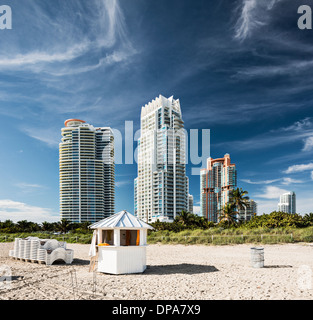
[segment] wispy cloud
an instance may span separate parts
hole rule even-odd
[[[239,78],[266,77],[271,77],[279,75],[301,75],[304,71],[308,72],[313,66],[313,60],[308,60],[306,61],[300,60],[298,61],[289,61],[279,65],[255,66],[247,68],[246,67],[238,70],[235,77]]]
[[[254,195],[255,198],[275,199],[279,199],[280,195],[284,193],[289,192],[288,190],[284,189],[274,186],[266,186],[263,191],[263,193],[257,194]]]
[[[22,131],[28,135],[28,136],[44,143],[48,146],[54,148],[59,146],[61,134],[60,132],[60,128],[53,130],[55,129],[48,128],[50,129],[44,128],[36,128],[24,127],[20,130]]]
[[[58,52],[52,53],[36,51],[24,54],[17,54],[16,56],[8,58],[9,57],[0,57],[0,67],[3,69],[19,68],[27,66],[33,66],[39,64],[49,64],[59,62],[64,62],[72,60],[77,57],[86,52],[88,45],[83,43],[80,43],[68,49],[64,52]]]
[[[259,28],[266,25],[269,20],[269,11],[273,9],[273,7],[281,0],[272,0],[270,1],[266,0],[242,0],[239,7],[237,9],[239,12],[239,16],[235,26],[235,33],[234,38],[243,41]]]
[[[293,173],[301,172],[311,170],[313,169],[313,163],[309,163],[307,164],[303,164],[293,165],[289,167],[288,168],[288,169],[284,171],[284,172],[288,174]]]
[[[18,187],[23,189],[26,188],[45,188],[45,186],[37,184],[33,184],[21,182],[16,184],[14,184]]]
[[[241,181],[242,181],[249,184],[258,185],[266,185],[276,183],[278,182],[283,185],[297,184],[304,183],[304,181],[299,179],[293,179],[289,177],[284,177],[282,178],[275,179],[269,180],[267,180],[253,181],[249,179],[241,179]]]
[[[281,179],[267,180],[257,181],[253,181],[249,179],[241,179],[241,181],[246,182],[244,183],[259,185],[270,184],[278,181]]]
[[[261,149],[268,148],[276,146],[300,141],[300,142],[307,138],[312,136],[313,130],[313,123],[312,118],[306,118],[292,124],[292,125],[271,130],[270,131],[248,139],[243,139],[238,141],[226,142],[220,143],[216,145],[220,146],[231,145],[242,150],[246,150]]]
[[[302,150],[305,151],[312,151],[313,149],[313,136],[309,137],[304,140],[304,146]]]
[[[59,214],[52,211],[51,209],[34,206],[21,202],[6,199],[4,200],[0,200],[0,220],[3,221],[7,220],[11,220],[15,222],[23,220],[26,220],[39,223],[45,221],[51,222],[55,222],[59,220]]]
[[[283,185],[298,184],[304,183],[304,181],[299,179],[293,179],[288,177],[284,177],[283,179],[282,177],[282,182],[281,182]]]
[[[9,70],[27,70],[36,73],[47,73],[54,76],[61,76],[82,73],[100,68],[103,66],[123,61],[136,53],[136,52],[128,36],[123,14],[118,0],[92,0],[85,4],[75,1],[69,0],[67,4],[56,18],[47,14],[47,8],[36,1],[31,4],[32,11],[28,8],[23,8],[23,14],[27,17],[36,13],[36,19],[28,19],[30,26],[33,30],[43,30],[47,37],[43,38],[41,32],[38,36],[38,40],[41,40],[39,45],[34,48],[30,45],[22,49],[14,41],[9,42],[6,51],[0,52],[0,66],[2,71]],[[91,64],[85,56],[92,57],[98,56],[104,53],[105,56],[99,58],[97,63]],[[8,51],[16,53],[8,56]],[[37,34],[32,34],[36,40]]]
[[[38,193],[40,189],[45,189],[48,187],[39,184],[27,183],[23,182],[20,182],[15,184],[15,186],[19,188],[22,192],[26,194],[30,194],[30,193],[34,192]]]
[[[25,25],[25,30],[19,29],[6,42],[6,50],[0,49],[0,74],[14,76],[14,81],[7,80],[5,89],[0,96],[6,102],[0,110],[0,114],[24,120],[16,122],[20,131],[31,137],[44,143],[50,147],[57,147],[60,139],[60,128],[55,125],[57,119],[60,123],[70,117],[82,117],[87,121],[106,119],[106,125],[111,125],[120,115],[112,111],[117,109],[126,116],[130,113],[130,109],[125,100],[129,101],[131,94],[117,95],[113,92],[112,87],[120,87],[120,82],[121,73],[125,72],[138,52],[131,40],[123,12],[119,0],[97,0],[83,1],[69,0],[61,5],[62,10],[55,11],[57,6],[48,1],[34,1],[28,6],[23,3],[20,10],[15,10],[15,16],[23,15],[23,20],[30,22]],[[14,103],[14,113],[6,106]],[[25,35],[31,33],[31,40]],[[20,46],[21,37],[24,41]],[[35,14],[37,19],[31,19]],[[54,118],[54,123],[49,120]]]

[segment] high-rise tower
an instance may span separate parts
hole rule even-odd
[[[96,128],[79,119],[70,119],[65,122],[65,126],[62,130],[62,141],[59,146],[60,195],[60,209],[61,217],[72,222],[96,222],[114,213],[115,190],[114,161],[114,139],[112,130],[107,127]]]
[[[289,192],[282,194],[280,197],[280,201],[278,205],[278,211],[284,212],[287,213],[292,213],[292,214],[296,213],[296,196],[295,192]]]
[[[230,194],[237,184],[237,174],[235,164],[231,164],[230,155],[226,154],[223,158],[214,159],[210,158],[207,159],[207,168],[200,171],[200,215],[213,222],[217,222],[218,213],[230,199]]]
[[[163,221],[171,221],[183,210],[188,210],[188,180],[186,173],[185,156],[186,158],[184,124],[180,106],[180,102],[172,97],[166,98],[161,95],[159,97],[142,107],[141,114],[141,135],[138,141],[138,176],[135,180],[135,213],[139,218],[149,222],[158,220]]]

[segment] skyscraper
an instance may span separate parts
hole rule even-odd
[[[65,120],[65,126],[62,130],[62,141],[59,146],[60,199],[60,209],[61,217],[72,222],[96,222],[114,213],[115,190],[114,161],[114,139],[112,130],[107,127],[95,128],[81,120],[75,119]]]
[[[280,201],[278,205],[278,211],[284,212],[287,213],[292,213],[292,214],[296,213],[296,196],[295,192],[289,192],[282,194],[280,197]]]
[[[134,184],[135,192],[135,213],[139,218],[149,222],[158,220],[162,221],[172,221],[180,211],[188,209],[188,178],[186,177],[185,158],[185,133],[183,129],[184,125],[179,100],[176,100],[171,97],[167,99],[161,95],[141,108],[141,135],[138,141],[138,176],[135,180]]]
[[[200,215],[213,222],[217,222],[218,213],[230,199],[230,192],[237,186],[237,173],[235,164],[231,164],[230,155],[226,154],[223,158],[214,159],[210,158],[207,159],[207,168],[200,171]]]

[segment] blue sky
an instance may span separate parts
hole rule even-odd
[[[61,129],[68,118],[79,118],[96,126],[110,126],[123,132],[125,121],[134,121],[134,131],[139,129],[140,107],[160,94],[180,99],[186,129],[211,129],[211,157],[216,158],[229,153],[238,170],[238,186],[244,188],[259,205],[259,214],[271,212],[277,208],[279,194],[285,191],[295,191],[297,195],[297,211],[302,214],[313,211],[313,90],[313,30],[298,30],[298,7],[304,3],[300,0],[216,0],[212,1],[144,0],[6,0],[5,4],[12,7],[12,30],[0,30],[0,144],[1,148],[0,175],[0,220],[58,221],[59,216],[58,147]],[[116,211],[126,209],[133,213],[133,180],[136,176],[136,165],[116,165]],[[186,170],[190,180],[190,191],[195,197],[195,207],[199,206],[199,176],[190,176],[190,164]]]

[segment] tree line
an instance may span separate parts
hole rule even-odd
[[[36,232],[59,233],[66,233],[70,232],[81,233],[87,233],[91,232],[88,227],[92,224],[89,222],[77,223],[73,223],[65,219],[60,220],[62,221],[56,222],[43,222],[39,224],[34,222],[32,222],[25,220],[19,221],[15,223],[11,220],[7,220],[3,222],[0,221],[0,232],[5,233],[17,233],[22,232],[29,233]]]
[[[265,214],[258,216],[254,212],[252,219],[248,221],[238,221],[238,211],[243,210],[249,206],[249,201],[248,192],[239,187],[230,192],[229,197],[229,202],[224,205],[217,213],[217,222],[215,223],[207,220],[206,218],[197,216],[186,211],[183,211],[175,218],[173,223],[169,223],[157,221],[151,224],[156,230],[165,230],[179,232],[188,229],[206,229],[215,227],[230,228],[236,228],[240,227],[248,229],[262,227],[271,228],[288,227],[301,228],[313,226],[313,213],[309,213],[302,216],[298,214],[293,214],[274,211],[269,214]]]
[[[215,223],[203,217],[184,211],[177,215],[173,222],[163,222],[157,221],[151,224],[156,231],[163,230],[178,232],[188,229],[207,229],[216,227],[229,228],[246,228],[250,229],[259,227],[274,228],[286,227],[303,228],[313,226],[313,213],[309,213],[302,216],[298,214],[292,214],[274,211],[269,214],[254,215],[250,221],[238,222],[238,212],[249,205],[249,201],[248,192],[238,188],[231,191],[229,201],[218,213],[218,221]],[[3,222],[0,221],[0,232],[4,233],[33,232],[66,233],[69,232],[85,234],[92,232],[88,227],[92,224],[89,222],[77,223],[73,223],[65,219],[58,222],[43,222],[40,224],[24,220],[15,223],[11,220],[7,220]]]

